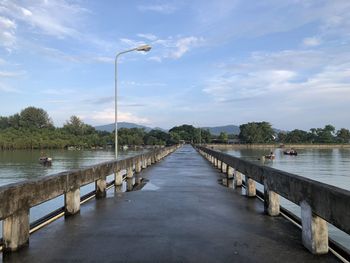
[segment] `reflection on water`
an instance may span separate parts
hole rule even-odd
[[[336,186],[350,191],[350,149],[341,149],[337,148],[329,149],[297,149],[298,154],[297,156],[283,155],[283,149],[268,149],[245,149],[223,150],[225,153],[251,161],[256,163],[261,164],[292,173],[325,183]],[[339,242],[350,250],[350,236],[336,228],[330,225],[329,230],[330,237]],[[281,200],[281,205],[298,216],[300,217],[300,207],[293,203],[282,197]],[[270,153],[271,151],[275,154],[276,158],[272,160],[267,159],[262,162],[261,157]],[[263,187],[261,184],[257,184],[257,189],[263,192]]]

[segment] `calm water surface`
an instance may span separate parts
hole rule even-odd
[[[341,188],[348,190],[350,190],[350,149],[332,148],[334,149],[297,149],[298,156],[283,155],[283,149],[247,149],[221,150],[225,153],[261,164],[292,173]],[[350,236],[330,225],[329,230],[330,236],[345,246],[350,249]],[[289,201],[283,198],[281,200],[281,205],[300,217],[300,207]],[[257,159],[264,155],[268,155],[272,150],[276,157],[274,160],[266,160],[263,162]],[[258,190],[263,190],[262,184],[257,186]]]
[[[101,150],[87,151],[78,151],[56,150],[45,151],[45,155],[53,158],[52,166],[45,166],[39,163],[38,160],[41,155],[41,151],[37,150],[30,151],[26,150],[17,150],[15,151],[0,151],[0,185],[2,185],[40,177],[68,170],[81,168],[106,161],[113,160],[114,158],[114,151]],[[118,154],[120,160],[140,153],[143,151],[120,151]]]

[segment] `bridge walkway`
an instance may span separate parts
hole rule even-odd
[[[92,200],[82,205],[80,214],[64,219],[60,219],[31,235],[29,247],[3,257],[3,262],[175,262],[338,262],[332,255],[315,256],[309,253],[301,244],[301,231],[282,217],[270,217],[264,214],[263,203],[256,199],[243,196],[240,189],[230,189],[222,186],[218,182],[222,175],[215,169],[189,145],[181,148],[157,164],[142,171],[141,176],[149,181],[142,190],[122,193],[110,189],[105,199]]]

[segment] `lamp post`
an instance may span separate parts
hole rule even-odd
[[[151,50],[151,46],[149,45],[142,45],[140,46],[135,48],[120,52],[115,56],[115,159],[117,159],[118,155],[118,140],[117,121],[117,64],[119,56],[126,53],[134,51],[142,51],[147,52]]]

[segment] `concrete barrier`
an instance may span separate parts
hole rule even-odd
[[[64,172],[32,180],[25,181],[0,187],[0,220],[3,220],[3,251],[15,251],[29,243],[29,214],[30,208],[50,200],[64,194],[65,206],[65,216],[73,215],[80,212],[80,188],[85,185],[95,182],[96,192],[96,198],[106,197],[106,177],[111,174],[115,173],[115,185],[120,186],[123,180],[121,170],[127,170],[127,178],[131,180],[135,173],[139,173],[145,167],[150,164],[151,160],[160,160],[180,147],[179,145],[155,149],[146,153],[125,159],[116,161],[110,161],[88,167],[87,168]]]
[[[328,252],[328,229],[327,222],[335,226],[350,235],[350,191],[346,190],[310,179],[283,171],[257,164],[211,149],[201,146],[196,146],[197,150],[210,161],[215,160],[215,164],[219,162],[234,169],[234,185],[242,185],[242,179],[241,174],[245,175],[246,190],[247,196],[255,196],[255,182],[261,183],[264,187],[264,202],[265,212],[272,217],[278,215],[280,210],[279,195],[300,206],[301,207],[302,239],[303,245],[314,254],[323,254]]]

